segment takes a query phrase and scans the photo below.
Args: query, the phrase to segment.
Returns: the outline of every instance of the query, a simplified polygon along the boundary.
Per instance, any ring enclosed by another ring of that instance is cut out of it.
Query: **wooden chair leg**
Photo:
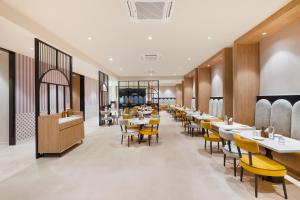
[[[123,133],[121,139],[121,144],[123,144]]]
[[[205,139],[205,145],[204,143],[205,149],[206,151],[206,143],[207,143]]]
[[[210,154],[212,154],[212,142],[210,142]]]
[[[158,139],[159,137],[157,133],[156,138],[157,143],[158,143]]]
[[[194,128],[192,128],[192,137],[194,137]]]
[[[149,135],[148,137],[149,147],[151,144],[151,135]]]
[[[287,192],[286,188],[285,179],[286,178],[282,177],[282,182],[284,194],[285,199],[288,199]]]
[[[224,152],[224,157],[223,162],[224,168],[226,164],[226,154]]]
[[[243,179],[243,167],[241,167],[240,172],[240,180],[242,183]]]
[[[255,175],[255,196],[257,199],[258,187],[258,175]]]
[[[218,151],[220,149],[219,145],[219,141],[218,144]]]
[[[234,158],[234,175],[236,178],[236,158]]]
[[[130,145],[130,136],[128,134],[128,148]]]

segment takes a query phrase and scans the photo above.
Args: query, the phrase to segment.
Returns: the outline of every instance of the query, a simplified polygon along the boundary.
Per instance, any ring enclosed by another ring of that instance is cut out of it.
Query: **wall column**
[[[184,82],[183,86],[184,94],[184,102],[183,100],[184,106],[185,106],[189,108],[191,108],[192,99],[193,95],[193,78],[191,77],[184,77]]]
[[[260,75],[259,58],[259,43],[251,44],[237,44],[237,42],[234,46],[233,84],[234,88],[233,92],[233,96],[234,106],[233,111],[234,121],[245,124],[250,125],[254,125],[256,98],[259,94]]]
[[[176,104],[182,105],[182,97],[183,99],[182,90],[182,84],[176,84]]]
[[[206,67],[204,68],[198,68],[198,103],[199,107],[198,108],[201,112],[205,112],[208,113],[209,102],[211,94],[211,69]]]

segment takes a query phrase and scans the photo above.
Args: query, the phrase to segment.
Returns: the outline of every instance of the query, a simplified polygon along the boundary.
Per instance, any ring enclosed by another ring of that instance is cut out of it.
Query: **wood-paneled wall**
[[[184,98],[183,102],[184,106],[185,106],[189,108],[191,108],[192,99],[193,95],[193,78],[191,77],[184,77],[183,88],[184,92],[182,93],[184,93],[183,100]]]
[[[80,76],[78,75],[73,75],[72,78],[72,85],[73,101],[73,109],[77,111],[81,110],[80,109]]]
[[[225,48],[223,51],[223,62],[224,66],[223,75],[223,96],[224,104],[223,106],[224,110],[224,114],[228,116],[233,116],[233,49],[231,48]]]
[[[259,76],[260,72],[259,61],[259,43],[254,44],[234,44],[234,48],[233,78],[233,84],[234,88],[233,92],[234,108],[233,110],[234,112],[233,116],[235,121],[241,123],[250,125],[254,125],[255,108],[256,102],[256,98],[259,94],[259,83],[260,79]]]
[[[182,90],[182,84],[176,84],[176,104],[182,105],[183,102],[182,101],[183,96],[182,92],[183,88]]]
[[[205,112],[208,113],[209,102],[211,94],[211,69],[207,67],[205,68],[198,67],[198,101],[199,107],[198,107],[201,112]]]

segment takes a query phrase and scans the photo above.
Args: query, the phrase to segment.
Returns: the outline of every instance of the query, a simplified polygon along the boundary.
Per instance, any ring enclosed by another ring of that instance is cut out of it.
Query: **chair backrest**
[[[220,137],[227,141],[233,141],[234,139],[233,140],[233,135],[231,131],[223,130],[225,129],[219,129],[219,133]]]
[[[208,114],[212,115],[213,113],[213,99],[210,99],[209,102],[209,109]]]
[[[217,117],[218,103],[218,99],[214,99],[216,100],[213,100],[213,106],[212,111],[212,115]]]
[[[154,126],[159,124],[160,122],[160,118],[151,118],[149,121],[149,125],[153,125]]]
[[[255,141],[243,138],[239,135],[238,134],[234,134],[233,137],[235,143],[238,148],[239,146],[239,148],[252,153],[259,153],[259,146],[257,142]]]
[[[123,119],[130,119],[134,118],[134,116],[127,114],[129,115],[123,115]]]
[[[158,111],[156,110],[152,110],[151,114],[154,115],[158,115]]]
[[[271,104],[268,100],[264,99],[260,99],[256,104],[255,117],[255,126],[257,129],[261,129],[263,127],[267,128],[270,124],[271,109],[272,105]]]
[[[223,108],[223,99],[220,99],[218,102],[217,113],[216,117],[221,118],[223,118],[223,111],[224,113]]]
[[[270,123],[275,129],[275,133],[284,135],[285,136],[290,137],[291,135],[291,122],[292,110],[292,106],[290,102],[286,100],[282,99],[279,99],[272,104],[271,113]]]
[[[122,119],[118,121],[120,122],[119,123],[121,130],[122,133],[127,132],[127,126],[129,125],[129,121],[125,119],[126,120]]]
[[[300,101],[299,101],[295,103],[293,107],[292,114],[292,122],[291,126],[292,124],[291,131],[291,137],[295,139],[299,139],[300,141]]]
[[[211,123],[210,122],[202,121],[201,122],[201,127],[204,129],[208,129],[206,130],[211,129]]]
[[[129,114],[129,109],[130,108],[126,107],[124,109],[124,114]]]

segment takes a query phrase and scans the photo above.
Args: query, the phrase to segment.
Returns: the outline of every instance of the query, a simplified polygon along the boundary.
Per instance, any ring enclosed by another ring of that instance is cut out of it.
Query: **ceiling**
[[[140,77],[159,76],[182,76],[224,47],[231,46],[233,41],[285,5],[289,0],[197,0],[176,0],[170,23],[134,23],[130,20],[126,0],[19,0],[0,0],[9,6],[32,20],[93,59],[119,76],[136,76]],[[161,54],[160,61],[146,62],[141,59],[142,54]],[[151,36],[152,40],[147,39]]]

